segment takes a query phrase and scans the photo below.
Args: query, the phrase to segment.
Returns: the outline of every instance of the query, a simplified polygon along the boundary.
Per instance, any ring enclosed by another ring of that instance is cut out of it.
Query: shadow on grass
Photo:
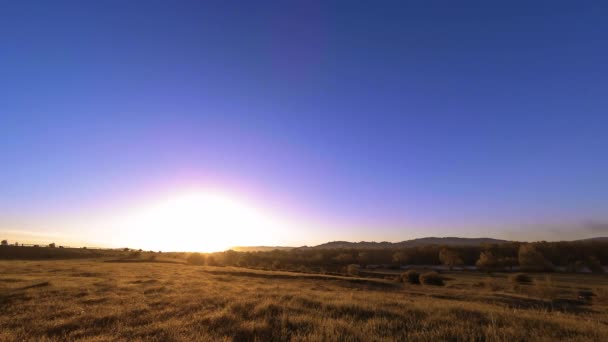
[[[377,280],[369,279],[332,276],[309,274],[293,274],[273,273],[269,272],[265,273],[259,272],[237,271],[223,270],[202,270],[203,272],[215,275],[228,275],[238,277],[260,278],[265,279],[297,280],[307,279],[308,280],[316,280],[342,282],[356,284],[368,285],[373,287],[389,289],[395,289],[399,287],[399,284]]]
[[[588,313],[592,312],[585,302],[577,300],[563,298],[559,298],[552,300],[545,300],[534,298],[526,298],[504,294],[494,294],[494,296],[488,301],[495,304],[501,304],[512,308],[523,309],[540,309],[548,311],[555,311],[575,313]]]

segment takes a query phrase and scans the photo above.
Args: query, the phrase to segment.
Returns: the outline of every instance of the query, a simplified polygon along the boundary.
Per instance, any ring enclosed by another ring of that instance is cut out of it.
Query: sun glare
[[[129,215],[122,225],[123,233],[134,246],[141,245],[148,249],[197,251],[206,252],[221,251],[236,245],[272,244],[276,238],[277,223],[272,219],[253,207],[223,194],[208,192],[197,192],[173,196],[166,200],[157,202],[140,209]]]

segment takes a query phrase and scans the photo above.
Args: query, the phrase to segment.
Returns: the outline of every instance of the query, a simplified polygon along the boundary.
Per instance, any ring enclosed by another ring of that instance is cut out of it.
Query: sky
[[[149,240],[125,237],[127,218],[175,199],[213,193],[231,203],[221,208],[247,208],[274,222],[272,230],[260,223],[226,232],[238,244],[311,245],[333,240],[399,241],[424,236],[492,237],[521,240],[556,240],[608,235],[608,19],[608,6],[602,1],[458,1],[6,1],[0,3],[0,233],[20,239],[55,238],[69,243],[178,248],[181,239],[166,247],[161,242],[176,227],[161,227]],[[179,231],[183,240],[214,239],[214,228],[204,226]],[[238,211],[232,216],[250,217]]]

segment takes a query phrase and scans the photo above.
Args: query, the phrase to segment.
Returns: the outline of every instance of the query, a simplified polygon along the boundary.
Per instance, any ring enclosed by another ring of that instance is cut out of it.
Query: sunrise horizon
[[[421,4],[388,4],[370,12],[367,5],[261,3],[238,6],[192,2],[136,4],[71,4],[7,5],[3,41],[0,119],[0,230],[64,237],[68,240],[171,249],[214,250],[231,245],[297,245],[339,240],[397,240],[425,236],[484,236],[523,241],[559,241],[608,235],[608,168],[606,128],[606,46],[602,30],[589,28],[604,25],[601,11],[565,6],[433,6]]]

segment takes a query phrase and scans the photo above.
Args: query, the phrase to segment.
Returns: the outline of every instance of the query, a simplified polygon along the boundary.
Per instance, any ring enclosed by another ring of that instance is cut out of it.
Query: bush
[[[420,273],[417,271],[413,270],[409,270],[401,274],[401,281],[404,283],[416,284],[420,284]]]
[[[424,273],[420,275],[420,282],[424,285],[429,285],[442,286],[444,285],[444,281],[443,277],[436,272],[435,271],[431,271],[431,272]]]
[[[187,262],[188,264],[197,265],[204,265],[205,263],[205,258],[202,254],[198,253],[193,253],[187,257]]]
[[[532,278],[528,275],[524,273],[516,273],[509,276],[508,279],[511,283],[518,284],[528,284],[532,283]]]

